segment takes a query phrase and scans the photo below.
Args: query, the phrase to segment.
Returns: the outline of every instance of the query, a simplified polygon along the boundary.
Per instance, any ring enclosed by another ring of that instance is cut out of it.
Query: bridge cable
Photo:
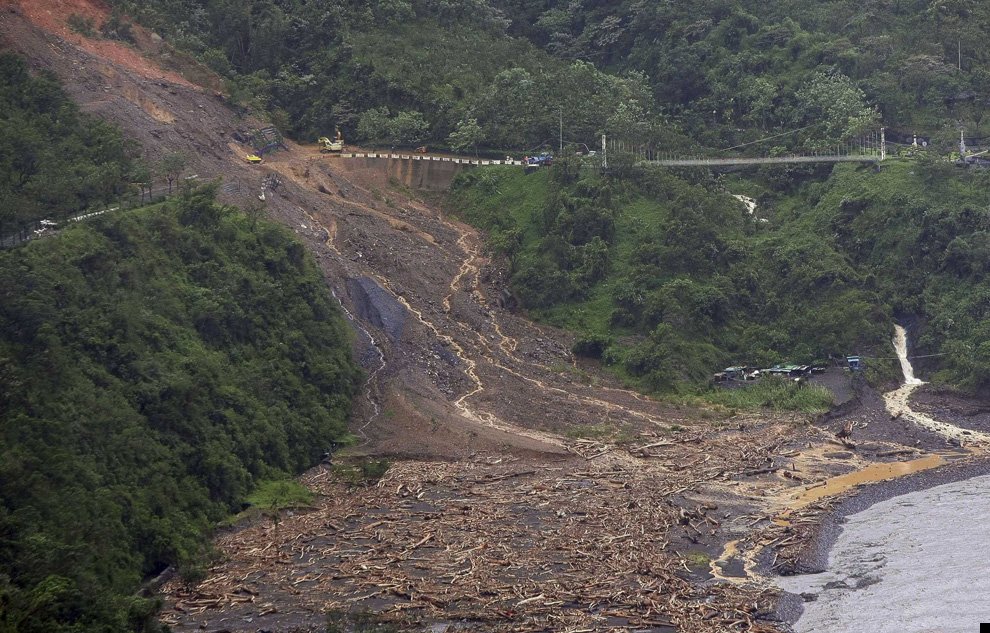
[[[739,148],[784,136],[808,129],[823,124],[820,122],[778,134],[766,137],[760,139],[730,147],[718,150],[716,151],[727,151]]]

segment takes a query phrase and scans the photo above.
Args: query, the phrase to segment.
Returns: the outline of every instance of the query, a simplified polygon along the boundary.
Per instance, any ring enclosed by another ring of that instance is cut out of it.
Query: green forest
[[[345,441],[349,404],[361,378],[350,358],[350,334],[308,254],[284,229],[215,203],[209,189],[188,192],[171,202],[105,219],[101,218],[0,254],[0,541],[0,631],[123,631],[143,627],[154,611],[154,602],[132,597],[143,579],[173,565],[192,577],[207,560],[207,537],[216,522],[237,509],[259,481],[287,477],[315,464],[334,442]]]
[[[94,205],[117,201],[139,169],[119,129],[82,115],[50,74],[30,75],[23,60],[5,53],[0,59],[3,134],[0,149],[3,198],[0,228],[4,234],[32,226],[39,218],[56,218],[59,233],[0,252],[0,632],[27,632],[156,630],[157,601],[137,594],[143,581],[171,567],[194,580],[210,562],[209,538],[215,524],[240,510],[253,491],[313,466],[334,443],[347,442],[346,420],[362,375],[351,359],[351,334],[304,246],[283,228],[215,202],[216,184],[184,189],[168,202],[63,226],[65,218]]]
[[[142,579],[173,565],[190,574],[207,561],[207,536],[213,523],[237,509],[258,481],[294,474],[316,462],[330,444],[345,439],[345,418],[360,375],[350,359],[349,335],[304,247],[279,228],[217,204],[209,187],[162,205],[65,229],[58,236],[0,253],[0,583],[0,631],[134,630],[149,624],[156,604],[133,596]],[[123,193],[132,168],[126,142],[114,127],[82,116],[50,75],[30,75],[21,59],[0,55],[3,114],[1,231],[21,230],[41,217],[63,219],[96,203],[107,204]]]
[[[103,122],[84,116],[63,91],[54,77],[47,74],[30,75],[23,60],[11,54],[0,54],[0,238],[34,228],[37,221],[46,218],[58,222],[89,207],[114,201],[126,191],[137,167],[129,156],[128,145],[119,130]]]
[[[990,23],[990,5],[968,0],[898,0],[867,2],[853,0],[703,0],[696,2],[639,2],[628,0],[613,3],[501,0],[494,3],[513,19],[507,32],[525,38],[561,59],[589,59],[606,72],[640,72],[648,77],[658,108],[693,137],[713,146],[729,141],[742,142],[762,131],[820,124],[808,134],[839,133],[876,119],[897,130],[951,138],[961,124],[974,134],[985,126],[984,113],[990,86],[990,53],[984,45],[986,28]]]
[[[779,139],[774,147],[815,149],[886,123],[894,140],[917,132],[945,144],[957,137],[960,125],[973,137],[986,134],[984,114],[990,87],[990,55],[984,44],[990,6],[969,0],[896,0],[866,3],[855,0],[705,0],[697,2],[462,0],[249,0],[112,0],[114,4],[225,76],[234,101],[269,111],[274,121],[299,139],[313,140],[339,126],[350,141],[410,146],[427,141],[460,150],[483,148],[524,151],[560,140],[593,145],[601,133],[671,150],[730,147],[782,132],[802,131]]]
[[[936,381],[978,393],[990,388],[990,171],[958,167],[943,159],[961,133],[986,147],[990,93],[989,4],[967,0],[722,0],[596,3],[589,0],[112,0],[114,27],[73,22],[86,37],[126,37],[133,19],[222,76],[228,101],[240,112],[258,113],[301,142],[341,129],[349,143],[515,154],[568,144],[551,169],[485,168],[461,175],[445,205],[485,232],[489,250],[507,263],[513,295],[526,315],[577,333],[576,354],[595,358],[644,392],[695,393],[714,371],[731,364],[810,363],[857,352],[869,359],[889,358],[892,322],[912,323],[920,369]],[[218,203],[214,186],[184,190],[169,202],[101,217],[0,254],[0,633],[153,630],[157,603],[136,593],[142,582],[171,566],[194,580],[209,562],[208,533],[258,489],[313,465],[333,443],[348,441],[345,420],[362,375],[351,359],[349,333],[306,249],[282,228]],[[21,59],[0,54],[0,239],[115,201],[156,177],[119,130],[82,114],[49,74],[30,74]],[[618,153],[605,171],[572,155],[603,135],[677,152],[753,145],[762,155],[820,148],[884,125],[897,143],[918,132],[936,151],[874,165],[767,167],[723,172],[649,169]],[[875,381],[896,377],[890,360],[867,360]],[[739,197],[756,200],[753,214]]]
[[[990,291],[986,273],[990,195],[990,172],[962,170],[948,163],[893,161],[881,168],[847,165],[803,175],[791,189],[780,191],[778,168],[741,176],[630,167],[627,173],[602,175],[570,158],[543,172],[528,174],[514,167],[472,171],[456,181],[451,206],[488,233],[490,247],[510,261],[512,291],[533,317],[582,333],[574,351],[599,358],[650,391],[666,392],[694,388],[706,382],[714,369],[735,364],[765,367],[787,361],[811,363],[856,354],[888,358],[894,317],[923,323],[918,353],[947,353],[940,363],[929,363],[938,380],[979,392],[990,387],[990,352],[986,297]],[[735,191],[756,198],[758,213],[751,216]],[[874,362],[874,369],[892,371],[891,362]]]

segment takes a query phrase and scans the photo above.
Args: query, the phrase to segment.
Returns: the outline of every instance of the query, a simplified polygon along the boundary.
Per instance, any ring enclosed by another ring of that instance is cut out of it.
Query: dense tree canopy
[[[510,258],[513,290],[532,315],[583,333],[585,347],[652,389],[667,390],[706,380],[713,368],[734,364],[767,365],[783,361],[813,362],[851,353],[888,358],[892,319],[919,325],[918,354],[939,354],[918,364],[944,382],[978,392],[990,389],[990,360],[985,342],[990,321],[987,256],[990,252],[990,178],[985,170],[966,170],[935,159],[886,163],[882,170],[848,165],[789,176],[789,188],[781,188],[780,170],[767,170],[746,178],[636,169],[627,176],[603,176],[565,160],[548,172],[527,175],[515,169],[469,173],[458,180],[453,200],[471,222],[488,230],[491,247]],[[759,217],[750,216],[731,191],[745,191],[758,198]]]
[[[311,138],[338,125],[354,140],[402,143],[409,139],[400,134],[370,135],[357,124],[367,112],[386,107],[389,118],[421,115],[429,128],[424,137],[443,142],[463,119],[474,118],[483,127],[485,146],[526,149],[554,137],[556,119],[562,115],[572,140],[588,143],[601,131],[676,146],[679,132],[708,147],[728,147],[776,132],[804,129],[780,142],[791,148],[835,143],[882,119],[891,130],[950,139],[961,124],[974,136],[984,136],[984,112],[990,93],[990,55],[984,44],[990,6],[968,0],[903,0],[865,3],[858,0],[706,0],[699,2],[592,2],[588,0],[379,0],[373,1],[233,0],[114,0],[148,24],[163,31],[234,81],[238,93],[284,113],[294,135]],[[653,133],[633,135],[612,125],[621,103],[634,104],[634,122]]]
[[[23,60],[11,54],[0,54],[0,237],[24,230],[43,217],[58,221],[90,206],[115,200],[126,190],[133,168],[124,139],[118,129],[82,115],[51,75],[30,75]]]
[[[649,88],[641,74],[608,75],[587,61],[555,58],[525,40],[506,36],[508,21],[501,11],[482,0],[379,0],[371,3],[346,0],[252,0],[247,2],[224,0],[115,0],[117,4],[168,35],[229,78],[235,98],[251,101],[272,111],[298,137],[311,140],[338,127],[349,140],[409,146],[425,141],[444,143],[471,119],[481,128],[472,135],[480,146],[525,150],[559,138],[559,120],[565,120],[568,139],[591,143],[623,104],[634,104],[643,121],[657,121]]]
[[[0,631],[124,631],[145,626],[155,605],[132,596],[141,579],[173,564],[189,571],[204,559],[204,534],[260,480],[306,468],[344,431],[344,418],[359,375],[349,359],[346,331],[303,247],[277,228],[216,204],[208,192],[189,192],[166,206],[96,222],[0,256]],[[534,149],[563,141],[594,144],[601,133],[665,148],[725,148],[772,138],[779,150],[819,148],[885,123],[892,137],[916,131],[949,145],[963,127],[969,137],[989,136],[985,114],[990,93],[989,4],[968,0],[710,0],[669,2],[554,0],[110,0],[224,76],[233,102],[264,111],[295,137],[310,141],[339,127],[350,141],[390,145],[445,144],[460,151]],[[772,168],[730,176],[644,170],[618,154],[606,174],[564,158],[538,175],[510,169],[469,171],[453,193],[458,212],[487,231],[490,245],[510,262],[512,289],[530,314],[581,333],[576,350],[594,356],[649,390],[670,391],[699,383],[725,364],[820,360],[849,353],[889,357],[890,321],[906,317],[920,323],[919,351],[942,354],[920,364],[938,379],[976,391],[990,390],[990,204],[986,172],[967,172],[929,157],[882,168]],[[0,236],[116,198],[132,182],[151,182],[149,166],[134,165],[119,131],[81,115],[48,75],[30,76],[20,60],[0,55]],[[119,14],[89,35],[128,38]],[[160,169],[172,185],[182,156],[166,154]],[[734,193],[756,197],[761,218],[750,215]]]
[[[494,0],[494,5],[513,18],[507,32],[527,38],[559,58],[592,60],[600,69],[616,72],[638,70],[648,75],[659,109],[671,112],[692,136],[706,135],[713,141],[737,140],[765,129],[791,128],[816,114],[803,106],[801,95],[820,82],[822,72],[854,88],[861,97],[849,105],[858,109],[875,105],[888,127],[931,134],[964,126],[975,136],[982,136],[983,113],[990,95],[990,54],[983,42],[990,22],[990,5],[969,0],[896,0],[889,2],[863,2],[859,0],[707,0],[695,2],[619,2]]]
[[[349,333],[305,249],[281,228],[214,203],[210,190],[190,192],[165,205],[95,220],[0,254],[0,631],[51,633],[58,631],[125,631],[149,625],[154,603],[133,597],[142,579],[174,564],[187,573],[204,563],[210,527],[238,507],[258,480],[286,476],[315,464],[330,444],[346,437],[345,419],[360,376],[350,359]]]

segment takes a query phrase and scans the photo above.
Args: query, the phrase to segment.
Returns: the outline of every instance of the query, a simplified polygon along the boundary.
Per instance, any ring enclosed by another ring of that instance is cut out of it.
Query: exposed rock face
[[[372,326],[386,333],[390,340],[397,342],[401,339],[408,313],[404,307],[396,300],[394,296],[386,291],[371,278],[366,276],[347,280],[347,287],[358,317]]]

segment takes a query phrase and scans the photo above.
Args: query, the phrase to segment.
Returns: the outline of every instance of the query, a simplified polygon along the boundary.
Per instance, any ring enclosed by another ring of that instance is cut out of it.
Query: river
[[[777,581],[782,590],[806,596],[803,614],[793,626],[796,633],[966,633],[978,631],[980,622],[990,622],[990,577],[984,560],[990,540],[990,476],[982,476],[902,495],[876,504],[847,517],[840,534],[829,555],[827,573],[786,577]],[[908,396],[922,381],[915,378],[907,353],[907,342],[905,330],[898,325],[893,342],[901,363],[906,384],[884,396],[890,410],[947,437],[960,438],[958,427],[922,415],[909,408]]]
[[[976,633],[980,622],[990,622],[990,580],[984,557],[990,542],[990,476],[982,476],[896,497],[849,516],[830,555],[827,573],[781,578],[778,583],[786,592],[818,595],[814,601],[805,603],[805,611],[793,627],[797,633]]]

